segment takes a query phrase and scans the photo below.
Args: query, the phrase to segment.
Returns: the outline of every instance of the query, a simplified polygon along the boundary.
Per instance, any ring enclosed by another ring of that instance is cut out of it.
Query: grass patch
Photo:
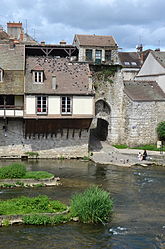
[[[162,146],[164,147],[160,149],[159,147],[158,149],[156,145],[142,145],[144,146],[130,147],[132,149],[148,150],[153,151],[159,151],[163,149],[164,150],[165,150],[165,146]]]
[[[24,224],[33,225],[52,225],[64,223],[70,221],[70,216],[65,214],[63,215],[58,215],[54,216],[50,217],[52,216],[41,215],[35,214],[37,215],[32,215],[24,216],[23,220]]]
[[[129,147],[126,145],[113,145],[115,148],[120,149],[127,149],[125,148],[132,149],[147,150],[154,151],[158,151],[162,150],[165,151],[165,146],[162,147],[164,148],[159,149],[161,148],[157,148],[157,146],[153,144],[149,145],[145,145],[139,146]]]
[[[8,215],[27,214],[46,213],[53,213],[65,211],[67,208],[67,206],[59,201],[55,200],[50,200],[47,196],[41,195],[37,197],[31,197],[33,198],[23,196],[21,197],[8,200],[1,201],[0,204],[0,215]]]
[[[53,177],[54,175],[48,172],[44,171],[31,171],[27,172],[24,164],[13,163],[13,164],[0,168],[0,179],[44,179]]]
[[[112,199],[110,197],[109,193],[100,188],[96,186],[89,188],[82,193],[79,194],[75,194],[72,198],[71,203],[71,215],[74,217],[79,217],[79,220],[84,223],[102,223],[107,222],[110,217],[112,213],[113,203]]]
[[[114,145],[112,146],[118,149],[125,149],[129,147],[126,145]]]
[[[29,171],[31,172],[26,172],[26,173],[23,177],[23,179],[44,179],[53,177],[54,175],[48,172],[42,171]]]
[[[21,178],[26,174],[26,169],[25,165],[17,163],[13,163],[13,164],[0,168],[0,179],[6,179]]]

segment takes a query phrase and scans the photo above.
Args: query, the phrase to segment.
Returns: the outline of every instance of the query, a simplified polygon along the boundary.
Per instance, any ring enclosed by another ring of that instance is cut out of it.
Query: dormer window
[[[33,71],[33,75],[34,83],[43,83],[43,71]]]
[[[39,84],[44,82],[44,70],[40,65],[36,65],[32,70],[31,73],[32,71],[33,79],[33,83],[37,83],[35,84],[39,83]]]
[[[3,71],[0,67],[0,82],[4,81],[3,80]]]
[[[124,64],[128,66],[130,65],[130,62],[125,61]]]

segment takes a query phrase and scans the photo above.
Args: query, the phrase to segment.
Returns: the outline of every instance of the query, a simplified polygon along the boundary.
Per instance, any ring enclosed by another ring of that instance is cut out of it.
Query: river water
[[[30,161],[26,163],[29,170],[46,170],[61,178],[62,185],[53,187],[42,188],[28,188],[6,189],[0,190],[0,200],[17,197],[22,195],[31,196],[35,196],[39,194],[45,194],[54,199],[59,199],[68,205],[71,196],[75,193],[81,191],[94,184],[100,185],[106,190],[110,192],[114,202],[114,214],[110,223],[103,225],[98,225],[80,224],[75,222],[54,226],[25,226],[21,225],[5,227],[0,227],[0,248],[5,249],[46,249],[50,248],[65,249],[93,248],[100,249],[154,249],[158,248],[163,249],[165,248],[165,180],[165,168],[161,167],[151,167],[143,168],[139,167],[129,168],[121,168],[123,167],[97,165],[92,162],[86,162],[75,160],[43,160],[38,162]],[[1,166],[10,162],[0,162]]]

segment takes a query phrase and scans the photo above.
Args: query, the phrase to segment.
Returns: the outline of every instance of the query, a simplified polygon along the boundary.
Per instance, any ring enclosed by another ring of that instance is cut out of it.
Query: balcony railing
[[[19,106],[7,105],[6,106],[0,105],[0,117],[23,117],[23,106]]]

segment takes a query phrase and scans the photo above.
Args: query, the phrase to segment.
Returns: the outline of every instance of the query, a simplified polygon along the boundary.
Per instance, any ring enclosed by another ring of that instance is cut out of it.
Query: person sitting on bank
[[[141,152],[139,152],[138,155],[138,160],[141,161],[143,160],[143,156]]]
[[[143,159],[141,160],[146,160],[147,158],[147,154],[146,150],[144,150],[143,155]]]

